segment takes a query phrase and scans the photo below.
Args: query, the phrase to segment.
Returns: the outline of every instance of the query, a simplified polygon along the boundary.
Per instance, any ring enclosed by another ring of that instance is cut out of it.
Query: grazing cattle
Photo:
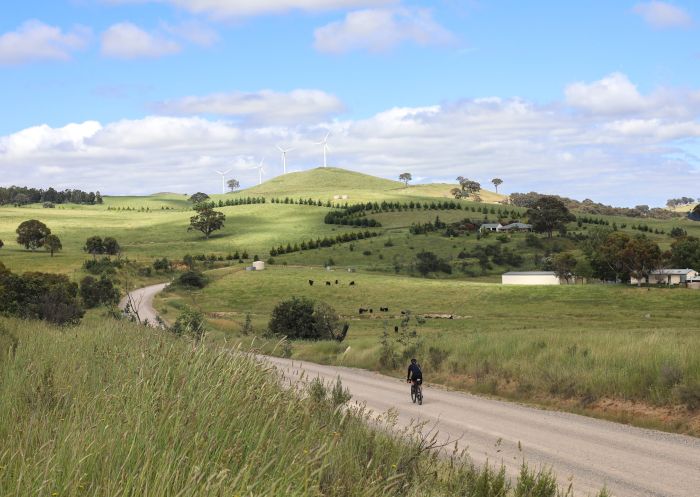
[[[369,311],[368,310],[368,309],[363,308],[359,308],[359,314],[363,314]]]
[[[314,282],[313,280],[308,280],[308,282],[309,286],[313,286]]]
[[[387,307],[380,307],[380,312],[388,312],[389,310],[389,308]]]
[[[398,333],[399,329],[399,328],[398,326],[394,326],[394,331]]]
[[[353,281],[351,281],[349,285],[351,286],[355,286],[355,282]]]
[[[369,310],[369,313],[373,313],[373,309],[371,307]]]
[[[324,282],[326,283],[326,286],[331,286],[331,282],[329,281]]]
[[[339,280],[336,279],[335,282],[336,286],[337,285],[339,284]]]

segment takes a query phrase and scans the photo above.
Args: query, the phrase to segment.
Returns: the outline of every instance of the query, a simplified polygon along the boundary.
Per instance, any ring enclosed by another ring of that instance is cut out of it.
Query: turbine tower
[[[216,171],[218,174],[222,176],[222,194],[225,194],[225,175],[229,173],[231,170],[230,168],[229,170],[223,171]]]
[[[286,164],[287,166],[286,157],[287,153],[294,150],[294,148],[284,149],[282,147],[278,146],[276,147],[282,154],[283,169],[284,173],[282,174],[286,174]]]
[[[262,184],[262,176],[265,171],[263,165],[265,158],[263,158],[260,162],[258,166],[253,168],[253,169],[257,169],[259,173],[259,184]]]
[[[322,145],[323,147],[323,154],[324,160],[323,167],[326,168],[327,166],[327,159],[328,143],[327,141],[330,134],[330,130],[326,135],[324,139],[321,141],[314,144],[318,145]]]

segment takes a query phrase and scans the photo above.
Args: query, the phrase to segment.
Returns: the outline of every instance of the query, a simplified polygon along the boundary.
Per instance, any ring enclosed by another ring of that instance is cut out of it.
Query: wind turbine
[[[265,171],[263,165],[265,158],[263,158],[260,162],[258,166],[253,168],[254,169],[258,169],[259,175],[259,184],[262,184],[262,176]]]
[[[276,148],[282,153],[283,169],[285,175],[286,173],[286,157],[287,153],[294,150],[294,148],[284,149],[280,146],[276,146]]]
[[[222,194],[225,194],[225,175],[229,173],[231,170],[230,168],[229,170],[223,171],[216,171],[218,174],[222,176]]]
[[[323,146],[323,150],[324,162],[323,167],[326,168],[327,166],[327,157],[328,145],[327,141],[330,134],[330,130],[326,135],[324,139],[321,141],[314,144],[318,145],[322,145]]]

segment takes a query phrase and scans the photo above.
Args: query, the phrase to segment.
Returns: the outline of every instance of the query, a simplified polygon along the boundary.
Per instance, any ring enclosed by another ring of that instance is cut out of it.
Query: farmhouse
[[[556,276],[555,272],[551,271],[528,271],[526,272],[507,272],[502,275],[502,284],[507,285],[560,285],[561,283],[560,278]]]
[[[700,277],[698,272],[692,269],[687,268],[685,269],[661,269],[653,271],[649,276],[649,284],[659,284],[676,285],[685,284],[690,281],[697,279]],[[636,278],[632,277],[631,280],[631,284],[638,284],[639,282]]]

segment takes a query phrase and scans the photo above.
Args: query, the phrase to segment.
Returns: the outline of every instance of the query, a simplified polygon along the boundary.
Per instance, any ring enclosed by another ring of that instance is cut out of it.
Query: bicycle
[[[418,405],[422,405],[423,399],[421,383],[422,383],[422,379],[415,380],[417,381],[412,381],[411,390],[411,398],[413,403],[418,403]]]

